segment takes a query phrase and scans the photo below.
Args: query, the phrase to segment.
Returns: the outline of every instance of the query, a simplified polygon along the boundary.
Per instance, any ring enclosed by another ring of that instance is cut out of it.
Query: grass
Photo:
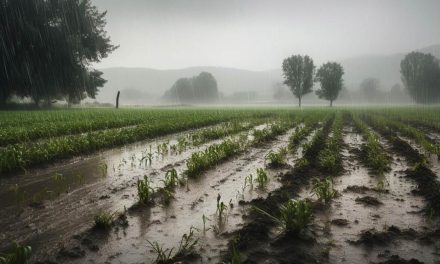
[[[311,207],[308,201],[299,199],[291,199],[284,204],[280,206],[279,211],[279,216],[275,216],[259,208],[255,207],[254,206],[254,210],[268,217],[280,226],[285,232],[290,233],[297,234],[303,230],[311,222],[312,218],[312,214]]]

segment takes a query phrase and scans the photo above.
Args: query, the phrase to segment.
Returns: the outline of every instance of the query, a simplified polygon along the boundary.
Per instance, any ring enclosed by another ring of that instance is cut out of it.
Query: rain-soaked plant
[[[253,187],[253,175],[251,174],[245,177],[245,179],[243,188],[243,192],[244,190],[247,186],[250,186],[251,190]]]
[[[203,230],[205,233],[208,229],[209,231],[209,227],[207,230],[206,227],[206,222],[208,221],[212,221],[207,217],[206,217],[204,213],[202,217],[203,225]]]
[[[287,153],[287,149],[285,148],[280,148],[278,152],[276,152],[270,151],[265,157],[265,161],[268,161],[268,165],[271,167],[278,167],[284,165]]]
[[[236,247],[236,240],[234,239],[233,243],[232,241],[231,252],[231,259],[229,263],[232,264],[241,264],[241,259],[240,254],[237,250]]]
[[[164,186],[165,189],[170,190],[174,189],[174,187],[178,185],[179,180],[177,172],[174,168],[172,169],[171,169],[166,172],[165,179],[163,180]]]
[[[179,153],[181,153],[186,150],[186,149],[189,144],[189,143],[186,138],[187,137],[179,137],[177,140],[177,148]]]
[[[177,252],[173,255],[174,248],[169,249],[169,248],[164,249],[157,241],[151,242],[148,240],[146,241],[150,244],[150,248],[155,252],[156,256],[154,263],[168,264],[169,263],[176,263],[177,258],[186,256],[192,254],[194,251],[199,239],[195,237],[195,232],[197,229],[191,226],[188,234],[183,234]]]
[[[255,207],[253,209],[262,214],[267,216],[280,226],[285,232],[294,233],[298,233],[304,229],[310,222],[312,218],[312,212],[311,207],[308,201],[302,200],[290,199],[289,201],[279,207],[279,216],[274,216],[267,212],[259,208]]]
[[[151,201],[151,197],[154,192],[154,191],[150,185],[150,184],[149,180],[147,176],[144,176],[144,180],[138,179],[137,184],[138,194],[139,202],[145,204],[149,203]]]
[[[328,177],[324,179],[316,179],[318,178],[313,179],[313,186],[311,192],[315,195],[316,195],[319,201],[323,201],[326,204],[330,202],[337,194],[337,191],[333,189],[332,177]]]
[[[268,178],[267,173],[263,168],[258,168],[256,171],[256,175],[255,182],[257,182],[258,186],[258,188],[265,188],[268,182]]]
[[[28,260],[30,257],[32,250],[30,246],[22,246],[20,245],[14,241],[11,248],[8,253],[4,254],[0,254],[0,264],[26,264]]]
[[[95,215],[94,220],[94,228],[97,229],[105,230],[109,228],[113,225],[114,221],[115,213],[105,212],[100,212],[99,214]]]

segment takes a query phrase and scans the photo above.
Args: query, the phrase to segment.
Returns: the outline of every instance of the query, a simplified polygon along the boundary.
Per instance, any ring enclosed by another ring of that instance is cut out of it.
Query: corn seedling
[[[258,168],[256,172],[256,175],[255,182],[257,182],[258,186],[258,188],[265,188],[268,182],[268,177],[266,171],[262,168]]]
[[[254,210],[270,218],[282,228],[285,232],[294,233],[298,233],[304,229],[310,222],[312,218],[312,213],[310,205],[306,200],[292,200],[292,199],[280,206],[279,212],[279,216],[276,217],[261,209],[254,206]]]
[[[236,248],[236,241],[234,240],[231,247],[232,248],[231,251],[231,257],[230,264],[241,264],[241,258],[239,253]]]
[[[265,156],[265,161],[268,161],[268,165],[272,167],[277,167],[281,166],[285,164],[286,153],[285,148],[281,148],[279,152],[275,152],[271,151]]]
[[[97,229],[105,230],[110,228],[113,224],[114,222],[114,218],[115,214],[113,213],[106,212],[102,212],[97,215],[95,215],[94,220],[94,228]]]
[[[147,241],[150,245],[151,250],[156,254],[156,258],[154,261],[154,263],[172,263],[172,253],[174,249],[175,248],[167,249],[169,248],[164,249],[163,246],[159,245],[157,241],[151,242],[148,239]]]
[[[164,184],[164,188],[168,190],[172,190],[177,185],[179,181],[177,172],[175,169],[171,169],[166,172],[165,178],[166,179],[162,180]]]
[[[314,195],[316,195],[319,201],[323,201],[326,204],[330,202],[336,195],[337,191],[333,189],[333,186],[332,179],[329,177],[326,178],[321,180],[316,178],[313,180],[313,184],[312,191]]]
[[[152,194],[153,194],[154,190],[150,187],[150,183],[147,176],[144,176],[144,180],[138,179],[137,184],[138,194],[139,202],[145,204],[150,202]]]
[[[203,225],[203,229],[204,233],[209,230],[209,229],[210,228],[206,229],[206,221],[212,221],[207,217],[206,217],[204,213],[202,217]]]
[[[8,253],[4,254],[0,254],[0,264],[26,264],[28,260],[30,257],[32,250],[30,246],[20,246],[19,244],[14,241],[12,244],[12,247]]]

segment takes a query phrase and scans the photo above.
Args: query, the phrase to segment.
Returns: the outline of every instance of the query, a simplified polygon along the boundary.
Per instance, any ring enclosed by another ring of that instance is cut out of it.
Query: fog
[[[108,35],[119,48],[95,66],[104,72],[104,78],[109,80],[96,99],[102,102],[112,102],[117,90],[122,90],[121,99],[123,104],[145,104],[156,103],[177,79],[192,77],[204,71],[212,73],[218,83],[221,102],[227,102],[234,97],[236,102],[270,102],[274,100],[275,86],[283,81],[280,68],[283,59],[293,54],[310,55],[318,66],[328,61],[338,61],[345,67],[344,84],[348,91],[356,93],[361,82],[368,77],[380,80],[380,91],[389,92],[394,85],[401,83],[399,70],[400,62],[407,52],[418,50],[440,57],[440,15],[440,1],[279,1],[248,0],[236,1],[218,1],[196,0],[177,1],[135,0],[92,0],[99,9],[108,11],[106,18]],[[313,103],[322,103],[311,93],[306,99]],[[408,97],[402,96],[404,103],[412,102]],[[357,98],[352,93],[348,98]]]

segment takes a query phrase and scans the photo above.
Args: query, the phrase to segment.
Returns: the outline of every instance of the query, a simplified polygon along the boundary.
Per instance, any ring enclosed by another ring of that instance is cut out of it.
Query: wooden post
[[[117,92],[116,103],[116,109],[120,108],[119,107],[119,101],[120,91]]]

